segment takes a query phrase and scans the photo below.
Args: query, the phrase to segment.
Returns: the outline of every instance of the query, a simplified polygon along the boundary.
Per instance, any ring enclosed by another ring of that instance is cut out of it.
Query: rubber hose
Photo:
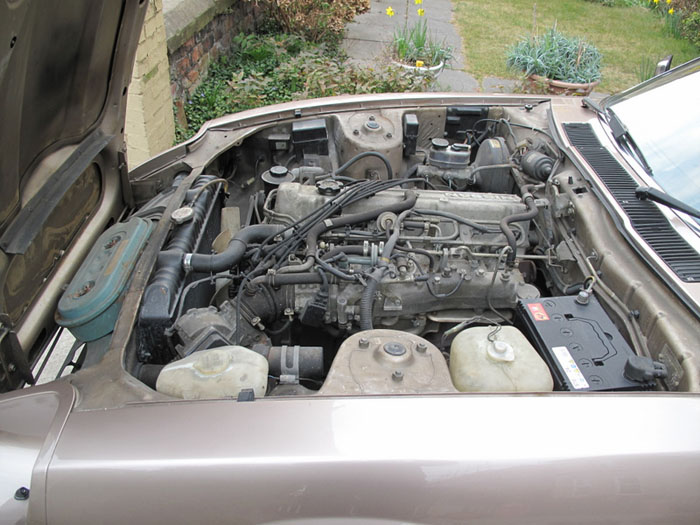
[[[273,276],[264,275],[256,277],[250,281],[252,286],[269,283],[276,287],[285,285],[306,284],[318,284],[322,283],[322,278],[317,272],[311,272],[307,273],[277,274]]]
[[[531,193],[527,193],[522,197],[527,207],[527,211],[523,213],[511,215],[503,218],[499,224],[501,230],[506,238],[508,244],[511,249],[506,258],[506,265],[509,267],[513,267],[516,258],[517,242],[514,234],[510,228],[510,224],[517,222],[529,221],[537,216],[538,212],[534,197]]]
[[[367,157],[372,156],[379,158],[384,164],[386,168],[387,174],[389,180],[393,179],[393,171],[389,159],[384,155],[378,152],[374,151],[367,151],[359,154],[355,156],[349,160],[335,171],[334,176],[340,175],[345,171],[353,164],[362,159]]]
[[[222,253],[208,255],[200,254],[186,254],[183,258],[183,266],[192,270],[199,272],[204,272],[215,273],[230,269],[238,264],[242,259],[247,249],[248,244],[252,242],[259,242],[275,234],[280,232],[285,228],[283,225],[261,224],[244,227],[232,238],[227,247]]]
[[[155,390],[156,386],[157,379],[160,373],[165,365],[159,364],[142,364],[137,371],[137,375],[138,379],[151,388]]]
[[[367,285],[361,296],[360,307],[360,324],[361,330],[373,330],[373,306],[375,293],[384,274],[386,268],[375,268],[369,275]]]
[[[417,173],[418,169],[420,165],[416,164],[410,168],[401,178],[404,179],[409,179],[414,177]]]
[[[382,258],[388,262],[392,255],[397,242],[399,238],[402,224],[405,218],[410,212],[412,210],[406,210],[398,215],[394,229],[389,238],[385,244],[382,254]]]

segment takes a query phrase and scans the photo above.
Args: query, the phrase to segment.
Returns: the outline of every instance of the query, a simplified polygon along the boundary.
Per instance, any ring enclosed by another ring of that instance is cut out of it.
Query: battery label
[[[564,346],[560,346],[556,347],[552,347],[552,351],[575,390],[589,388],[589,385],[567,348]]]
[[[546,311],[541,303],[528,303],[527,306],[535,321],[549,321],[550,319]]]

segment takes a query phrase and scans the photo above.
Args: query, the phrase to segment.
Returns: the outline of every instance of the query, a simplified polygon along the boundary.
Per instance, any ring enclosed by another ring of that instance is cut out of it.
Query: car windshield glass
[[[668,194],[695,208],[700,208],[700,69],[696,66],[693,72],[669,82],[667,81],[651,89],[642,89],[622,96],[609,105],[624,124],[651,168],[654,179]]]

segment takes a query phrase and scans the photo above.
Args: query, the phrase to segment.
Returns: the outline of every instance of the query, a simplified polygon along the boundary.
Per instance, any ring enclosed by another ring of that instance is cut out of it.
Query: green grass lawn
[[[643,61],[651,59],[655,62],[660,58],[669,54],[674,54],[673,64],[678,65],[700,55],[698,49],[689,42],[671,37],[665,31],[663,19],[645,8],[637,6],[605,7],[600,4],[583,0],[545,0],[536,3],[537,32],[542,33],[556,22],[559,30],[568,35],[583,37],[599,48],[603,56],[602,82],[597,91],[616,92],[640,82],[638,71]],[[519,78],[518,74],[507,69],[505,61],[505,50],[522,36],[531,34],[534,26],[533,17],[534,0],[453,0],[455,16],[463,41],[466,71],[481,79],[486,76]]]

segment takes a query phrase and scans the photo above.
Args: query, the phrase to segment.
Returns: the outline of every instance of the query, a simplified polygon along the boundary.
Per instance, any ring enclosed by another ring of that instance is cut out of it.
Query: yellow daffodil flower
[[[674,8],[672,7],[668,10],[668,14],[673,14],[674,12]]]
[[[666,0],[667,5],[668,4],[672,4],[671,3],[672,0]]]
[[[390,6],[385,9],[386,14],[390,17],[393,17],[395,14],[395,12],[391,6]]]
[[[425,14],[425,10],[422,8],[421,8],[417,10],[418,17],[419,16],[424,16]]]
[[[424,66],[424,62],[421,60],[416,60],[416,67],[422,67]]]
[[[654,4],[658,4],[659,2],[659,0],[653,0]]]
[[[415,5],[421,5],[423,2],[423,0],[414,0]]]

